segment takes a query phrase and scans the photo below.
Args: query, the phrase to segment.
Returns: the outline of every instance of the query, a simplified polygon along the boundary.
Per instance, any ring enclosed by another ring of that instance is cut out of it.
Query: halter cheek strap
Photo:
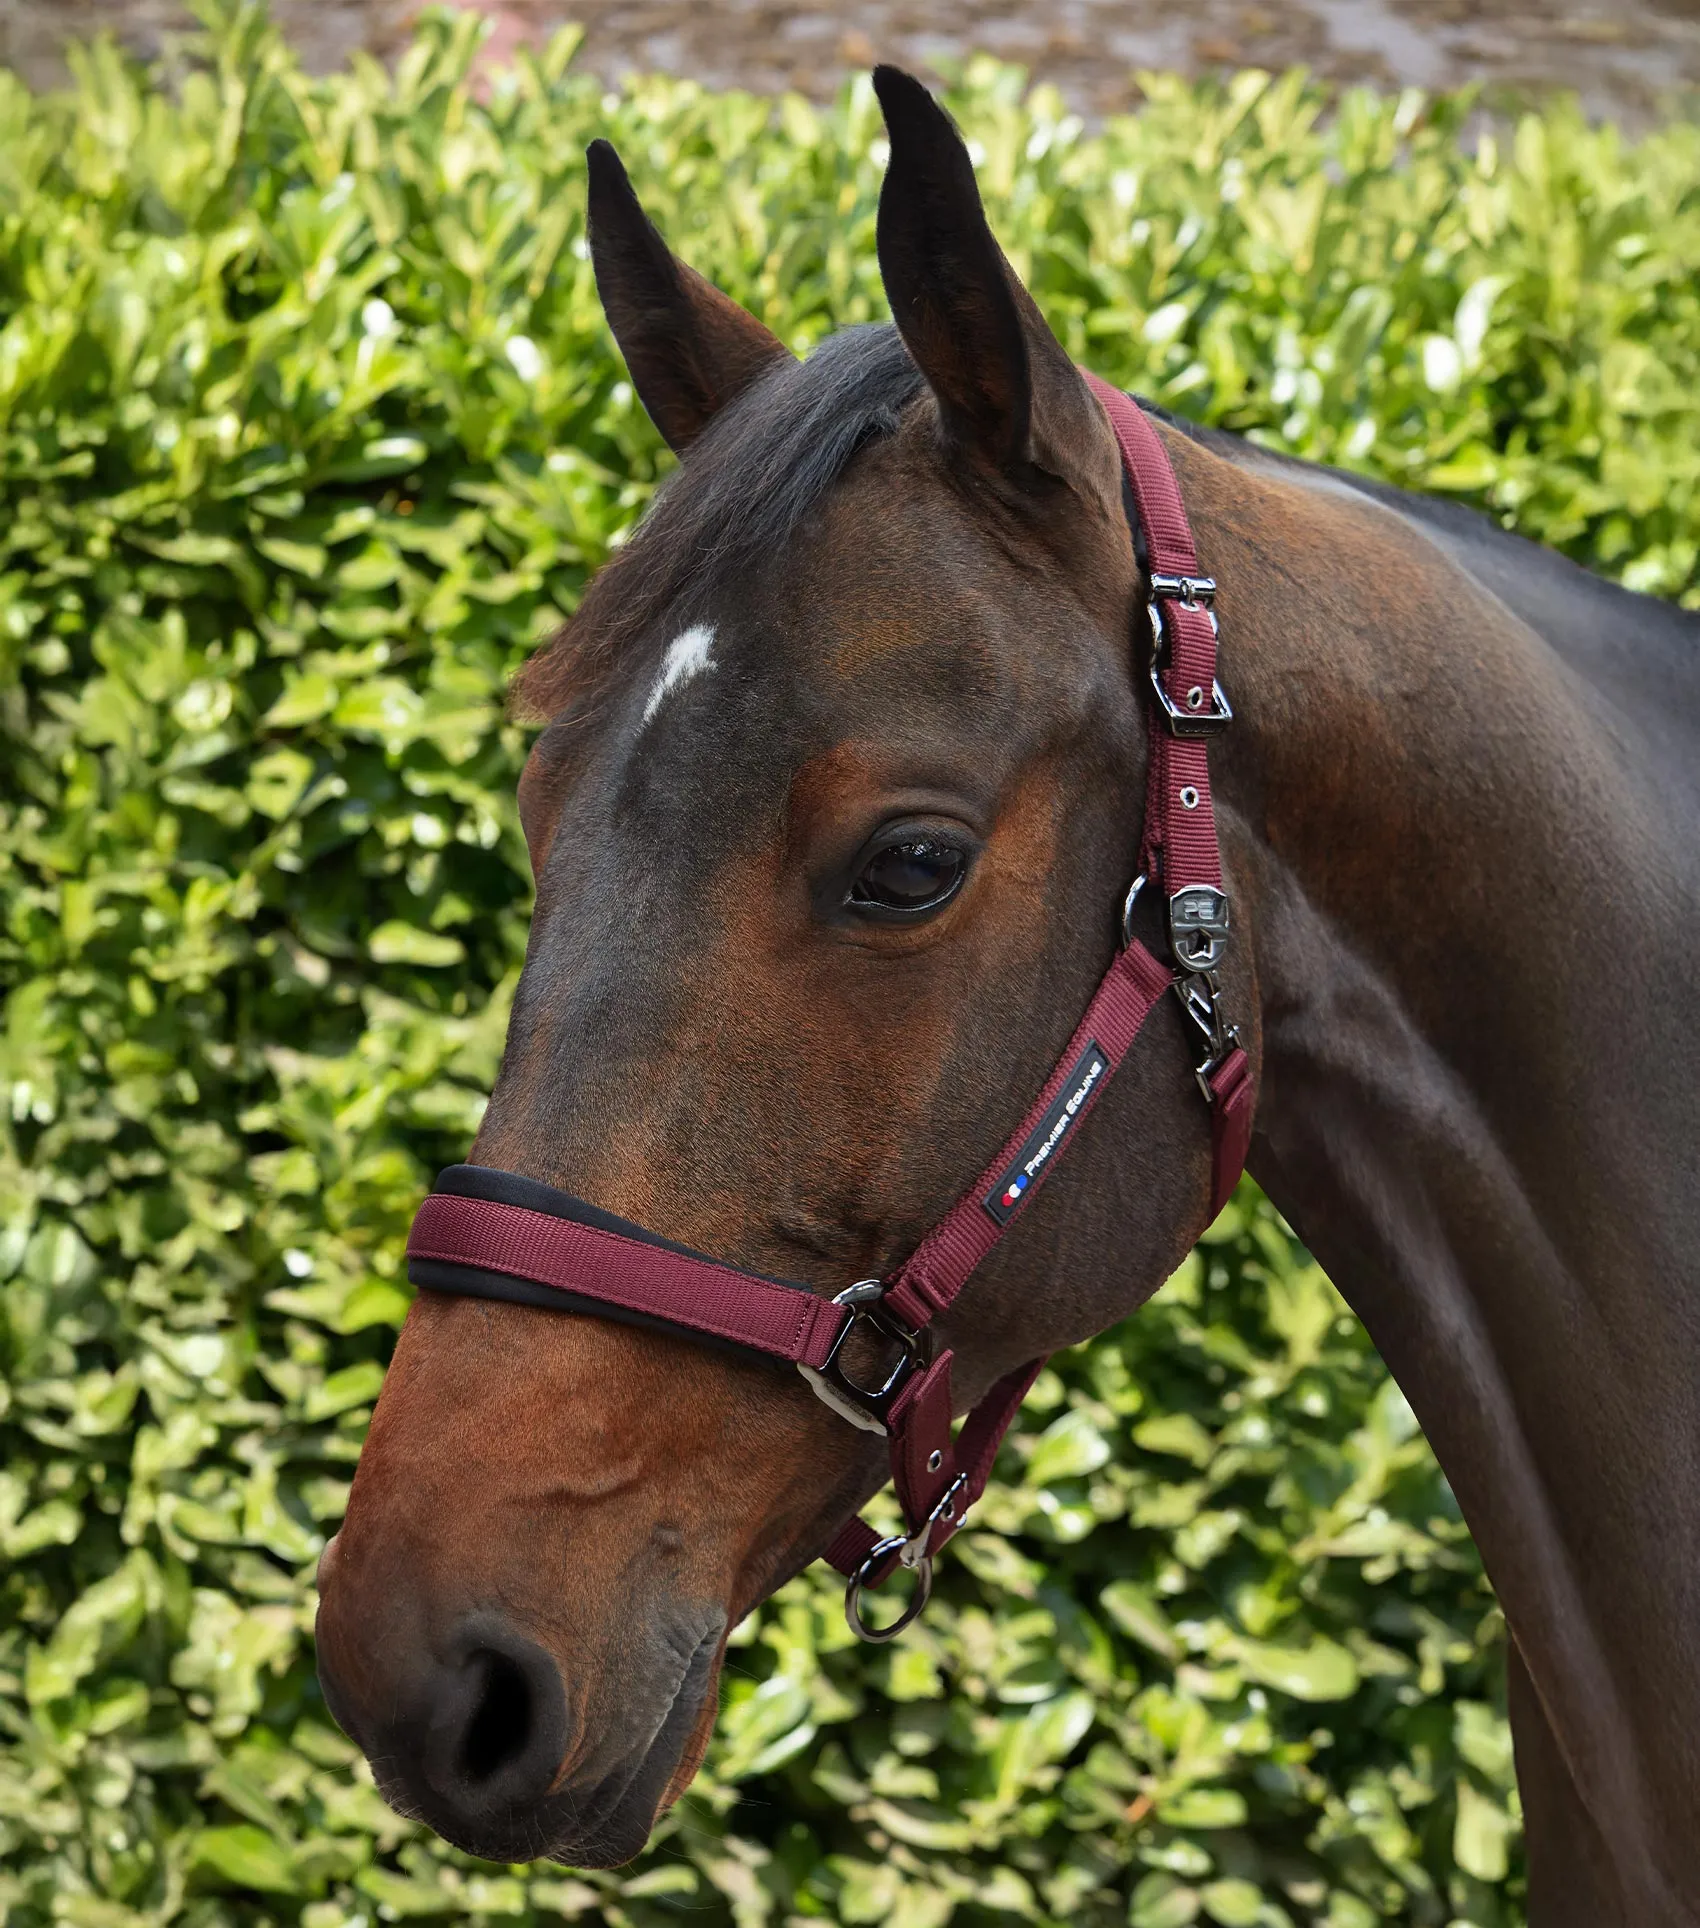
[[[1151,640],[1151,752],[1140,870],[1124,901],[1121,945],[1043,1090],[994,1159],[891,1277],[854,1284],[828,1302],[801,1285],[733,1268],[523,1176],[463,1164],[445,1171],[415,1218],[408,1244],[409,1280],[432,1290],[506,1299],[650,1326],[799,1368],[821,1398],[853,1425],[885,1435],[906,1531],[883,1539],[854,1516],[824,1551],[849,1580],[845,1611],[858,1635],[886,1641],[921,1612],[931,1587],[932,1560],[985,1488],[1000,1443],[1044,1359],[1020,1366],[988,1390],[953,1436],[952,1352],[934,1352],[931,1328],[1059,1163],[1165,991],[1173,989],[1202,1041],[1197,1080],[1211,1108],[1213,1216],[1230,1195],[1246,1158],[1255,1099],[1249,1061],[1225,1015],[1217,970],[1229,940],[1229,902],[1223,886],[1205,746],[1233,717],[1216,677],[1215,583],[1200,571],[1178,485],[1160,439],[1131,399],[1086,374],[1115,431],[1131,495],[1130,524],[1144,535]],[[862,1616],[863,1594],[901,1564],[914,1572],[918,1586],[900,1617],[876,1628]],[[1135,900],[1160,878],[1171,964],[1163,964],[1131,934]]]

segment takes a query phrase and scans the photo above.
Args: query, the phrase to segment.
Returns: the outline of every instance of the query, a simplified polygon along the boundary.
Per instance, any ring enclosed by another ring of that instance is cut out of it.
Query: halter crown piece
[[[822,1399],[852,1425],[885,1435],[906,1531],[884,1538],[853,1516],[823,1553],[847,1578],[846,1617],[860,1637],[887,1641],[920,1614],[930,1594],[933,1558],[984,1489],[1000,1443],[1045,1360],[1025,1364],[991,1387],[952,1437],[951,1351],[934,1352],[930,1324],[955,1301],[974,1269],[1016,1222],[1068,1148],[1164,992],[1173,988],[1202,1041],[1197,1079],[1211,1110],[1213,1214],[1228,1200],[1246,1159],[1255,1100],[1249,1060],[1225,1014],[1217,970],[1230,936],[1210,785],[1206,743],[1233,719],[1216,674],[1215,582],[1201,572],[1175,474],[1156,432],[1132,399],[1086,373],[1118,439],[1127,487],[1123,492],[1136,549],[1143,533],[1151,643],[1151,749],[1139,872],[1124,900],[1119,949],[1042,1091],[991,1164],[888,1278],[859,1281],[827,1301],[805,1286],[728,1267],[564,1193],[516,1174],[466,1164],[446,1169],[416,1215],[407,1249],[413,1285],[644,1324],[797,1367]],[[1131,934],[1135,899],[1157,877],[1167,895],[1168,965]],[[863,1618],[863,1596],[901,1565],[918,1583],[900,1616],[877,1628]],[[855,1332],[876,1339],[882,1363],[871,1386],[850,1375],[846,1344]]]

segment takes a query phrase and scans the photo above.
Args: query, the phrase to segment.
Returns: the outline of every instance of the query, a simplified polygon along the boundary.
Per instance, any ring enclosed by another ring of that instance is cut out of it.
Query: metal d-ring
[[[877,1644],[889,1642],[916,1620],[927,1606],[932,1588],[933,1566],[931,1558],[923,1553],[911,1566],[917,1584],[912,1597],[897,1619],[882,1628],[868,1625],[861,1612],[863,1592],[872,1584],[874,1570],[894,1554],[900,1554],[911,1544],[907,1536],[899,1535],[878,1541],[846,1584],[845,1617],[853,1633],[862,1640]]]
[[[1121,938],[1123,949],[1127,948],[1134,942],[1133,927],[1133,917],[1136,904],[1148,881],[1147,875],[1142,872],[1132,882],[1124,899],[1121,915]]]

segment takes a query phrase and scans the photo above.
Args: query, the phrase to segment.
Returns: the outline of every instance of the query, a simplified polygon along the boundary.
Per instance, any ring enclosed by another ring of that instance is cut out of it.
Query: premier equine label
[[[1046,1167],[1088,1105],[1109,1069],[1109,1060],[1096,1041],[1089,1041],[1069,1070],[1057,1094],[982,1203],[989,1216],[1000,1226],[1007,1223],[1042,1177]]]

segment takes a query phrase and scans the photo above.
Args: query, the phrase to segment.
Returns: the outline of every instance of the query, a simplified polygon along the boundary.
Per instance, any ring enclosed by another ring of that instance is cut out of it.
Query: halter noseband
[[[892,1476],[907,1530],[885,1539],[853,1516],[823,1553],[848,1579],[845,1613],[858,1636],[887,1641],[921,1613],[931,1589],[932,1559],[985,1488],[999,1444],[1045,1360],[1029,1361],[992,1386],[952,1438],[951,1351],[933,1356],[930,1329],[1054,1169],[1165,991],[1172,988],[1204,1041],[1197,1076],[1211,1110],[1213,1215],[1232,1193],[1248,1148],[1255,1098],[1249,1060],[1224,1012],[1217,969],[1230,935],[1205,746],[1233,717],[1216,677],[1215,583],[1200,571],[1179,487],[1160,439],[1133,400],[1086,373],[1120,444],[1134,543],[1143,532],[1152,642],[1151,752],[1139,872],[1124,901],[1120,947],[1068,1045],[1029,1112],[988,1167],[889,1278],[862,1280],[826,1301],[804,1286],[732,1268],[519,1174],[466,1165],[449,1168],[419,1209],[408,1240],[409,1280],[420,1288],[508,1300],[652,1326],[798,1367],[821,1398],[851,1424],[889,1437]],[[1162,876],[1172,968],[1132,936],[1133,905],[1150,878]],[[897,1620],[876,1629],[862,1618],[862,1594],[901,1565],[916,1574],[916,1591]],[[844,1354],[858,1331],[876,1339],[883,1362],[871,1386],[851,1376]]]

